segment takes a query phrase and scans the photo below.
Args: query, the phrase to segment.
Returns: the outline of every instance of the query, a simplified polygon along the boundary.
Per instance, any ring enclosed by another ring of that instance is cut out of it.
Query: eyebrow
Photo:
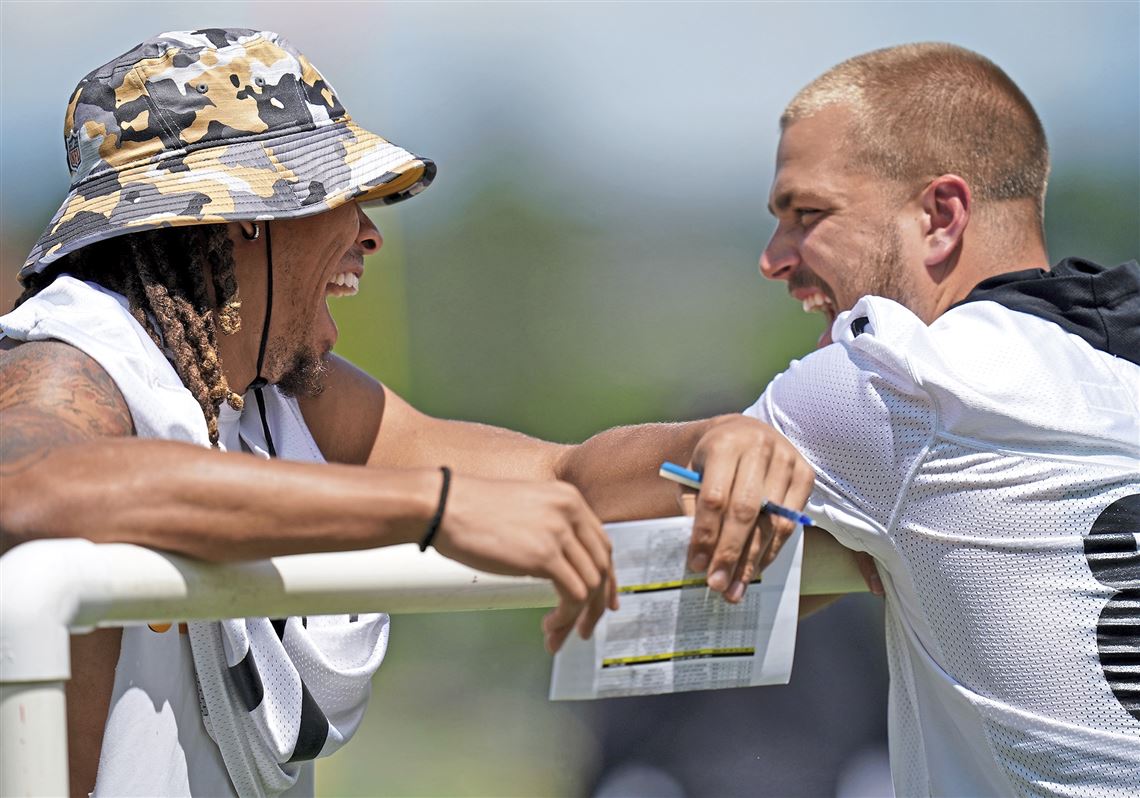
[[[792,204],[794,195],[794,191],[790,190],[786,190],[776,196],[774,202],[769,202],[767,206],[768,212],[773,216],[777,216],[779,212],[786,211]]]
[[[793,186],[778,193],[772,201],[767,206],[768,212],[774,217],[796,205],[807,205],[820,208],[831,207],[834,203],[834,199],[829,199],[827,195],[810,189],[804,190]]]

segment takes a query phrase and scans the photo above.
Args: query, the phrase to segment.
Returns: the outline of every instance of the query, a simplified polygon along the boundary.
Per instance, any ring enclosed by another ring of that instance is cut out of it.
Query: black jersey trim
[[[1105,267],[1083,259],[1067,257],[1049,271],[1035,269],[1011,272],[993,277],[979,283],[956,307],[972,301],[994,301],[1012,310],[1027,313],[1058,324],[1067,332],[1078,336],[1097,349],[1140,365],[1140,263],[1130,261],[1114,267]]]

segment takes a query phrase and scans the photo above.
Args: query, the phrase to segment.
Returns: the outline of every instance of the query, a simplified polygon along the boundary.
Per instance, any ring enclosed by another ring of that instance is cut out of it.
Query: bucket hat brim
[[[331,210],[350,201],[389,204],[414,196],[430,184],[437,169],[431,160],[419,157],[356,125],[347,115],[332,123],[285,134],[276,131],[270,138],[251,136],[227,139],[227,143],[163,154],[161,158],[135,166],[87,175],[70,193],[30,253],[19,274],[21,280],[47,267],[54,261],[85,246],[120,235],[160,227],[243,221],[299,218]]]

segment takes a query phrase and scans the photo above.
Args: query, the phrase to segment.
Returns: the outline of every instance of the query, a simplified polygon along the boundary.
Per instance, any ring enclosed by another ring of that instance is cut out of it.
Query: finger
[[[724,514],[731,494],[736,468],[735,458],[717,455],[710,454],[704,465],[700,489],[696,496],[690,551],[689,568],[696,572],[703,572],[708,568],[721,534]]]
[[[794,482],[795,470],[800,457],[788,445],[777,449],[772,456],[766,482],[767,500],[783,506],[789,506],[789,493]],[[760,573],[774,561],[782,549],[784,544],[794,531],[796,526],[794,521],[769,513],[763,513],[766,527],[766,545],[757,563],[757,568]],[[797,508],[802,507],[802,499]]]
[[[709,555],[702,545],[698,545],[698,535],[695,530],[691,536],[686,558],[689,571],[702,572],[707,567]],[[697,491],[683,486],[678,495],[678,501],[683,515],[690,517],[695,517],[697,498]]]
[[[758,528],[754,527],[745,548],[745,554],[740,559],[733,575],[731,583],[724,595],[725,600],[734,604],[741,601],[756,570],[755,563],[759,558],[763,547],[762,536]]]
[[[577,573],[580,584],[586,588],[586,594],[581,597],[581,604],[585,605],[594,600],[594,596],[603,592],[605,585],[605,576],[609,569],[598,570],[593,559],[579,538],[568,534],[562,542],[562,555],[570,565]]]
[[[607,584],[603,584],[591,597],[579,620],[577,627],[579,635],[583,640],[589,640],[599,620],[605,611],[609,594]]]
[[[592,589],[584,611],[579,618],[577,627],[580,637],[584,640],[589,639],[598,621],[611,601],[615,599],[614,592],[611,588],[612,580],[612,571],[608,570],[599,575],[599,581],[596,588]]]
[[[607,573],[612,567],[612,544],[601,522],[575,489],[575,500],[571,518],[575,534],[590,556],[598,573]]]
[[[697,491],[691,488],[685,487],[681,487],[678,494],[678,503],[682,514],[691,517],[695,515],[697,496]]]
[[[563,626],[548,621],[550,618],[561,611],[559,607],[549,613],[545,616],[542,624],[544,633],[544,646],[547,652],[552,655],[557,653],[562,647],[572,628],[572,624]]]
[[[568,540],[564,546],[567,558],[578,571],[589,591],[586,607],[578,619],[578,632],[583,639],[588,639],[608,605],[616,605],[616,592],[613,587],[612,543],[601,522],[576,491],[577,501],[575,505],[574,524],[575,537]]]
[[[585,615],[584,609],[592,597],[587,595],[585,584],[578,581],[582,593],[578,594],[575,587],[565,592],[556,581],[555,587],[560,597],[558,605],[544,617],[542,624],[545,646],[548,652],[553,654],[560,650],[579,618]],[[565,567],[561,578],[568,583],[572,583],[576,573],[566,560],[561,562]],[[589,626],[589,632],[592,633],[596,619]]]
[[[750,586],[763,572],[765,557],[773,546],[774,532],[771,522],[770,516],[762,514],[758,519],[751,546],[742,566],[742,573],[738,578],[740,582],[739,589],[739,598],[743,598]]]
[[[560,558],[550,565],[548,572],[560,600],[555,609],[544,618],[543,627],[545,631],[570,629],[580,614],[589,596],[589,590],[576,571],[567,560]]]
[[[578,572],[588,591],[584,607],[577,619],[579,632],[584,639],[588,639],[595,623],[604,611],[607,594],[607,582],[611,572],[610,563],[609,543],[599,525],[596,533],[587,523],[575,526],[577,536],[568,536],[564,544],[565,557]],[[592,540],[594,550],[598,551],[601,562],[600,569],[582,538],[588,538]]]
[[[604,586],[605,576],[608,572],[608,555],[604,561],[600,570],[581,538],[577,535],[566,535],[563,544],[563,555],[576,572],[587,591],[587,595],[583,597],[584,603],[592,599],[595,594],[601,592]]]
[[[801,457],[797,457],[786,499],[786,506],[798,511],[803,510],[815,487],[815,472],[807,462]]]
[[[864,580],[867,585],[870,592],[874,595],[882,597],[885,593],[882,581],[877,569],[877,566],[873,558],[868,554],[864,552],[853,552],[854,559]]]
[[[542,623],[545,647],[549,653],[554,654],[560,649],[574,627],[574,623],[581,611],[575,608],[581,607],[574,602],[562,599],[556,607],[544,616]]]
[[[611,573],[608,582],[608,588],[609,598],[608,605],[611,610],[616,611],[620,609],[619,592],[616,575],[616,573]]]
[[[737,469],[730,499],[724,515],[720,535],[710,562],[708,584],[710,588],[718,592],[724,592],[730,588],[732,575],[737,571],[741,558],[746,555],[748,542],[752,534],[764,497],[767,467],[767,456],[762,448],[751,447],[737,460]]]

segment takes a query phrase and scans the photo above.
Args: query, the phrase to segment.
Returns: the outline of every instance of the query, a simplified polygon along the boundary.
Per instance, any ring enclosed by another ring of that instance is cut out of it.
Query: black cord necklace
[[[257,361],[257,370],[256,377],[247,388],[247,392],[252,388],[256,400],[268,451],[270,457],[274,459],[277,455],[268,424],[263,389],[269,384],[262,374],[269,335],[273,301],[273,270],[271,236],[271,226],[269,221],[265,221],[266,266],[267,284],[266,307]]]

